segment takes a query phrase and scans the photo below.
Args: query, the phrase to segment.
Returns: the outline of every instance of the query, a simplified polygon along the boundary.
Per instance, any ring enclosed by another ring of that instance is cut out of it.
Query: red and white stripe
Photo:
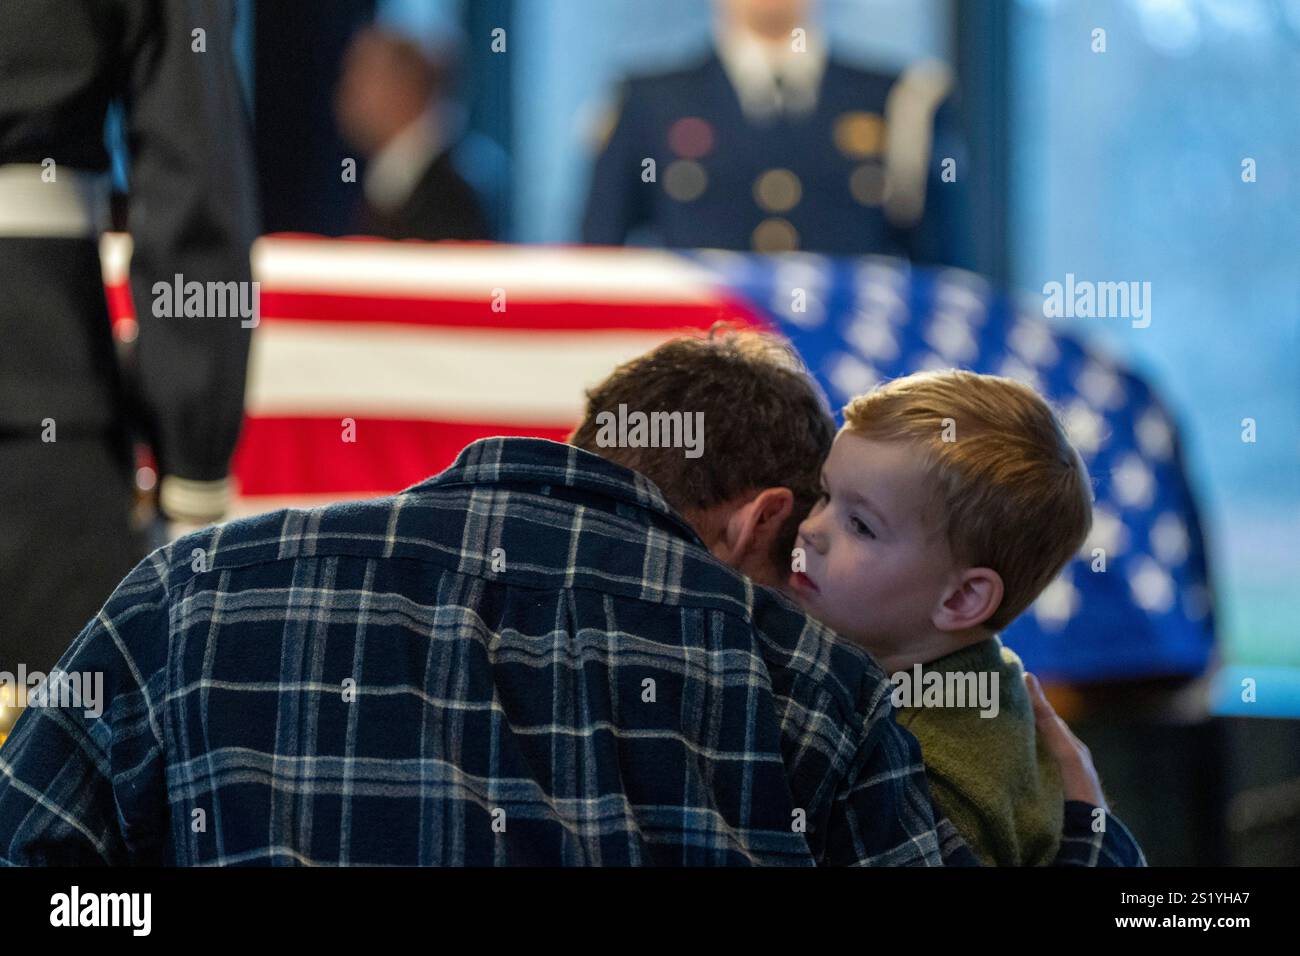
[[[683,257],[661,250],[407,242],[277,236],[258,239],[252,257],[254,279],[260,283],[261,322],[252,339],[245,428],[234,462],[241,514],[282,506],[390,493],[440,471],[469,442],[489,435],[528,435],[562,440],[583,414],[584,392],[624,362],[685,329],[706,329],[719,319],[757,327],[768,324],[753,308],[717,284],[709,271]],[[123,252],[124,237],[105,237],[105,278],[116,319],[121,322],[129,248]],[[348,420],[354,423],[355,442],[344,441]]]

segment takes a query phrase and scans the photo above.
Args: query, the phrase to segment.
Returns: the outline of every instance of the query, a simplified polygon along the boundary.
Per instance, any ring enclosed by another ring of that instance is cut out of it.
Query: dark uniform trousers
[[[16,672],[19,663],[46,673],[145,551],[145,536],[132,530],[130,518],[133,485],[131,447],[122,425],[124,396],[117,371],[96,242],[89,239],[0,237],[0,602],[0,671]]]

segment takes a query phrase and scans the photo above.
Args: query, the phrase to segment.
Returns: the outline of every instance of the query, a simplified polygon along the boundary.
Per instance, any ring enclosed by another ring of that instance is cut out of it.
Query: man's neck
[[[788,48],[796,25],[792,21],[789,25],[773,30],[761,32],[745,26],[741,28],[752,40],[771,48]]]
[[[746,116],[752,122],[763,124],[779,111],[802,116],[814,110],[827,57],[825,48],[816,31],[809,31],[797,49],[788,35],[772,42],[748,30],[728,30],[724,28],[715,34],[716,50]],[[779,77],[780,87],[774,91],[774,82]]]
[[[743,22],[725,20],[718,24],[717,33],[733,37],[740,42],[752,43],[761,47],[774,57],[779,58],[791,50],[792,32],[798,24],[791,21],[788,28],[784,27],[760,31]]]

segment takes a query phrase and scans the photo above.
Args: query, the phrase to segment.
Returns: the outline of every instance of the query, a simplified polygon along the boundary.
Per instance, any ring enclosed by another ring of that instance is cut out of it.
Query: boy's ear
[[[960,631],[979,626],[995,613],[1002,601],[1004,590],[1003,580],[996,571],[985,567],[967,568],[961,573],[955,586],[951,587],[933,613],[931,621],[941,631]]]

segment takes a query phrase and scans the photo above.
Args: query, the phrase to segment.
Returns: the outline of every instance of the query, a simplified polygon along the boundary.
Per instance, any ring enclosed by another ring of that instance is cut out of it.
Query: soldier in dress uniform
[[[234,4],[223,0],[7,0],[0,10],[0,427],[0,670],[48,670],[145,550],[146,542],[129,520],[133,499],[132,436],[148,438],[158,464],[160,509],[174,523],[197,525],[221,519],[229,505],[228,467],[241,422],[250,328],[240,317],[154,316],[154,282],[249,283],[249,249],[259,224],[247,123],[231,49]],[[128,381],[114,352],[97,243],[107,219],[105,116],[114,101],[122,106],[129,157],[128,226],[134,245],[130,280],[138,319],[135,375]]]
[[[874,72],[841,62],[809,21],[810,0],[719,0],[713,48],[702,59],[670,72],[629,79],[622,86],[618,113],[607,122],[584,217],[583,240],[594,244],[621,244],[641,237],[671,247],[703,247],[766,252],[801,250],[840,254],[887,253],[929,262],[960,264],[965,236],[961,168],[964,159],[950,101],[951,73],[938,62],[921,63],[898,76]]]

